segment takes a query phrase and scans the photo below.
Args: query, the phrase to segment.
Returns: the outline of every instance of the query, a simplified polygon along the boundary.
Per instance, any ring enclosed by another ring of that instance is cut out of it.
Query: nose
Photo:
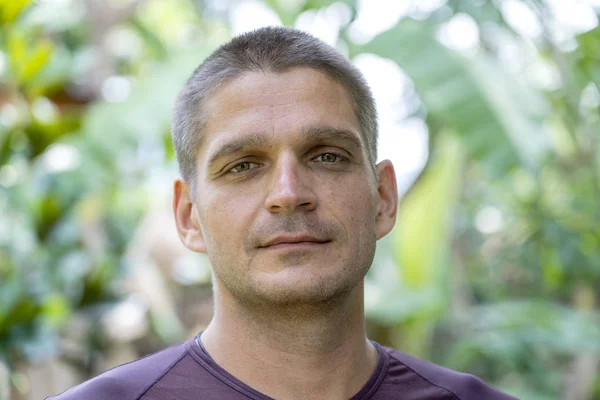
[[[301,170],[301,166],[293,156],[284,156],[279,159],[269,183],[265,205],[268,210],[273,213],[293,214],[302,211],[310,211],[315,209],[317,202],[317,197],[306,182],[310,177],[306,176],[302,177]]]

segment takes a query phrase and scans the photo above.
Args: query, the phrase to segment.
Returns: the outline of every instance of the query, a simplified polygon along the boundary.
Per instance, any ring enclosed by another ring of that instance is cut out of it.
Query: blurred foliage
[[[412,81],[420,103],[411,118],[423,118],[429,130],[429,162],[401,202],[397,230],[379,243],[376,259],[365,284],[370,336],[379,342],[475,375],[523,399],[600,399],[600,194],[598,140],[600,124],[600,27],[576,30],[559,24],[559,16],[546,1],[450,0],[424,12],[418,2],[412,2],[407,16],[366,44],[353,40],[353,23],[360,15],[361,4],[353,1],[263,0],[285,25],[293,26],[300,16],[319,15],[343,4],[349,19],[340,24],[338,45],[353,57],[367,52],[394,61]],[[53,357],[70,358],[60,340],[73,319],[85,318],[95,325],[130,294],[123,280],[133,267],[127,255],[135,232],[145,214],[170,195],[168,179],[175,169],[169,130],[170,112],[176,93],[195,66],[232,33],[227,13],[244,2],[142,0],[127,2],[0,0],[0,361],[17,371],[21,362],[34,363]],[[100,331],[91,330],[80,365],[89,371],[107,344]],[[155,319],[150,334],[158,338],[156,348],[180,339],[176,321]],[[508,3],[519,3],[540,29],[527,35],[507,14]],[[453,41],[452,31],[460,21],[476,27],[474,44],[465,47]]]

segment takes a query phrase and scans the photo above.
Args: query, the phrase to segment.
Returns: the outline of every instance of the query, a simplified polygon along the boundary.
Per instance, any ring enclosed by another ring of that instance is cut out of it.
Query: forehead
[[[279,141],[300,140],[299,133],[314,126],[326,126],[337,129],[356,132],[361,142],[360,125],[353,108],[347,90],[339,83],[325,74],[312,68],[296,68],[282,73],[264,72],[248,72],[228,82],[218,89],[204,104],[203,112],[207,117],[203,132],[202,145],[198,152],[200,156],[204,153],[210,153],[211,149],[227,141],[243,135],[261,133],[268,134],[274,142]]]

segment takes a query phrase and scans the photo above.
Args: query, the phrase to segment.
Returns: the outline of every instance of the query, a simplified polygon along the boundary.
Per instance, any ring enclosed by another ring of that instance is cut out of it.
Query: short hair
[[[322,72],[334,79],[346,89],[355,113],[358,119],[367,148],[367,155],[374,170],[377,155],[377,115],[374,100],[369,87],[360,71],[345,57],[334,48],[309,34],[295,29],[279,27],[265,27],[236,37],[216,50],[198,66],[180,92],[175,105],[172,126],[172,137],[182,177],[194,188],[196,176],[196,163],[197,151],[201,144],[203,127],[209,116],[203,114],[203,105],[212,94],[223,84],[248,72],[270,72],[281,73],[295,67],[310,67]]]

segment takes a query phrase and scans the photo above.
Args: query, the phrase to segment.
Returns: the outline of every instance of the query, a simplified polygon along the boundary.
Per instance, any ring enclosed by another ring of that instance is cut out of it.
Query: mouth
[[[321,248],[332,241],[298,241],[296,242],[282,242],[274,244],[267,246],[260,247],[260,249],[267,250],[312,250]]]

